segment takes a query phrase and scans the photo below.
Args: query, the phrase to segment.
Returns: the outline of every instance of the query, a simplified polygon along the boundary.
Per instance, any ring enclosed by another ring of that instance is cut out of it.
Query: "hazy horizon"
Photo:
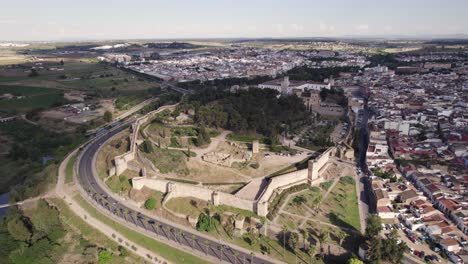
[[[446,36],[466,35],[468,31],[468,17],[464,13],[468,8],[468,2],[460,0],[445,1],[435,0],[425,0],[381,2],[369,0],[347,1],[343,0],[317,1],[296,0],[290,1],[268,0],[246,1],[241,0],[197,1],[162,1],[136,0],[131,2],[120,0],[112,1],[90,1],[53,0],[39,1],[26,0],[3,4],[0,13],[0,41],[81,41],[131,39],[195,39],[254,38],[303,38],[378,37]]]

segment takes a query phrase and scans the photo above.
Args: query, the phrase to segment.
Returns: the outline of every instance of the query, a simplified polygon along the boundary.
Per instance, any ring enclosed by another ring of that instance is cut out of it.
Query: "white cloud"
[[[335,27],[333,25],[329,25],[323,22],[320,22],[319,25],[319,30],[323,33],[331,33],[335,31]]]
[[[393,29],[393,27],[388,25],[387,24],[384,28],[385,31],[392,31]]]
[[[363,24],[356,26],[356,30],[361,31],[365,31],[369,30],[369,25],[367,24]]]
[[[300,32],[298,31],[303,31],[304,28],[303,25],[295,24],[290,24],[290,28],[291,27],[293,31]]]
[[[276,30],[280,33],[282,33],[280,34],[284,33],[284,25],[282,24],[276,24]]]

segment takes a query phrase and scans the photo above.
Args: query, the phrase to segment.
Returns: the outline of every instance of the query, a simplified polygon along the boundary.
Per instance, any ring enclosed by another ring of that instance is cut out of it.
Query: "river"
[[[8,203],[9,199],[9,193],[7,192],[8,193],[4,193],[0,195],[0,204],[4,204]],[[0,208],[0,217],[3,217],[6,213],[8,211],[8,207],[6,208]]]

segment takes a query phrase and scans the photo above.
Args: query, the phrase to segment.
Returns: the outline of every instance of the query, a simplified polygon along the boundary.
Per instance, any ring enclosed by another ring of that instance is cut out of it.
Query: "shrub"
[[[199,216],[197,223],[196,228],[198,231],[204,231],[209,232],[215,229],[215,223],[214,219],[206,214],[202,213]]]
[[[343,177],[339,180],[343,183],[348,184],[355,184],[355,179],[353,177],[349,176],[344,176],[346,177]]]
[[[156,208],[156,199],[152,197],[148,199],[147,199],[145,203],[145,208],[149,210],[152,210]]]
[[[108,251],[105,249],[101,250],[100,249],[98,256],[98,263],[100,264],[104,264],[111,263],[112,257],[112,253]]]
[[[257,169],[261,166],[257,163],[254,163],[250,164],[250,167],[254,168],[252,169]]]

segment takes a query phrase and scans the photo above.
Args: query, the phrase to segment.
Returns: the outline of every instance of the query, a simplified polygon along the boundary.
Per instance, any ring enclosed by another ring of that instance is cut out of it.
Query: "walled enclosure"
[[[256,213],[261,216],[266,216],[268,213],[268,207],[274,197],[282,192],[283,190],[299,184],[307,183],[312,186],[317,185],[324,180],[320,176],[321,169],[327,164],[330,156],[335,155],[337,150],[336,147],[331,147],[315,159],[308,162],[308,168],[274,177],[268,179],[268,183],[261,193],[257,200],[248,200],[235,195],[213,190],[200,186],[154,178],[136,177],[132,179],[132,185],[134,189],[141,190],[144,186],[167,194],[165,200],[178,197],[192,197],[211,202],[215,205],[221,204],[251,211]],[[161,107],[136,120],[132,125],[132,133],[130,136],[130,150],[127,152],[114,158],[115,167],[111,168],[108,176],[119,175],[125,171],[128,167],[127,163],[135,158],[138,144],[137,140],[140,126],[145,123],[154,115],[162,111],[172,109],[178,104]],[[253,142],[253,150],[258,149],[258,142]]]
[[[144,187],[166,193],[166,201],[172,198],[181,197],[192,197],[211,202],[215,205],[225,205],[251,211],[256,213],[260,216],[266,216],[268,213],[268,207],[273,197],[286,189],[299,184],[307,183],[313,186],[317,185],[324,180],[318,175],[323,166],[327,163],[334,148],[330,148],[325,152],[314,160],[309,161],[309,168],[293,172],[270,178],[267,186],[262,192],[259,199],[255,200],[249,200],[238,197],[235,195],[209,189],[202,186],[183,183],[154,178],[136,177],[132,179],[132,185],[134,189],[140,190]]]

